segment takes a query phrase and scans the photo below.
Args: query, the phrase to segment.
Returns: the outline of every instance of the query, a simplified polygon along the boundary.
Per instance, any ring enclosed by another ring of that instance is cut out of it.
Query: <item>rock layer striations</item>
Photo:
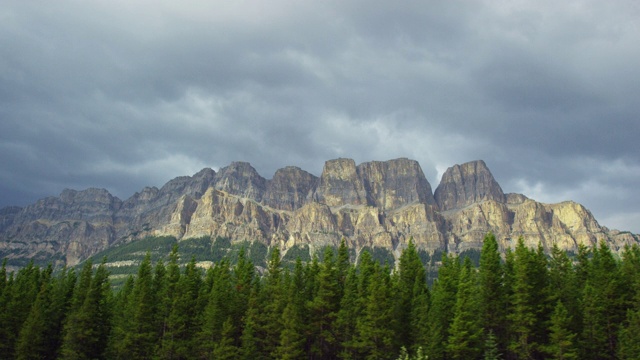
[[[11,207],[0,209],[0,256],[12,259],[49,259],[63,264],[74,265],[90,256],[111,246],[149,236],[173,236],[180,239],[208,236],[229,238],[233,241],[259,241],[286,251],[296,245],[305,245],[314,250],[338,243],[343,237],[358,252],[365,247],[383,247],[398,255],[410,239],[427,252],[442,251],[457,253],[470,249],[479,249],[486,232],[493,231],[503,250],[514,246],[520,236],[531,246],[542,245],[546,250],[556,245],[565,250],[576,251],[579,245],[592,246],[602,239],[616,252],[628,244],[638,243],[640,236],[601,227],[589,211],[581,205],[573,202],[542,204],[519,194],[505,194],[483,161],[475,161],[451,167],[444,174],[434,194],[418,162],[404,158],[395,160],[366,162],[358,165],[351,159],[328,160],[319,178],[297,167],[286,167],[277,171],[270,181],[262,177],[247,162],[235,162],[219,170],[205,169],[192,176],[177,177],[160,188],[148,187],[123,202],[103,189],[65,190],[60,196],[46,198],[24,208]]]

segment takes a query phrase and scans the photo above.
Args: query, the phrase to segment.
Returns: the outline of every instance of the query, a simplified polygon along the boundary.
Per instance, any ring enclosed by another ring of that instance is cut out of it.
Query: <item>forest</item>
[[[365,250],[354,264],[344,240],[337,249],[329,247],[309,261],[298,260],[291,266],[284,266],[278,248],[272,248],[265,270],[259,272],[242,248],[233,263],[226,256],[206,270],[199,267],[194,257],[182,267],[177,244],[166,259],[153,261],[148,254],[137,268],[137,275],[128,277],[122,285],[114,288],[104,262],[86,261],[81,268],[56,270],[31,264],[10,274],[3,265],[0,275],[0,359],[408,359],[640,359],[640,247],[626,247],[619,257],[603,242],[592,248],[581,246],[577,254],[568,254],[558,249],[528,248],[522,238],[502,257],[494,235],[486,234],[478,265],[468,257],[443,254],[436,281],[429,285],[424,265],[414,244],[410,241],[394,267],[376,260]]]

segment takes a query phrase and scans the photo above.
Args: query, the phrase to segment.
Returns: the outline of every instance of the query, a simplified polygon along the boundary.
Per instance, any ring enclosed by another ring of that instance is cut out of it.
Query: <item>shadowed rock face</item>
[[[319,185],[313,197],[315,201],[334,207],[345,205],[367,205],[367,197],[362,179],[358,175],[356,165],[353,159],[342,159],[331,160],[326,162],[321,176]]]
[[[150,235],[169,235],[182,239],[208,235],[227,237],[234,241],[259,241],[286,251],[294,245],[308,245],[313,251],[327,245],[338,245],[342,237],[358,252],[364,247],[385,247],[398,256],[411,238],[419,248],[431,252],[438,250],[458,253],[467,249],[479,249],[486,232],[494,232],[502,250],[515,246],[518,237],[522,236],[530,247],[541,243],[548,250],[556,243],[561,249],[576,251],[579,245],[590,246],[601,240],[607,241],[613,251],[620,251],[625,245],[639,243],[640,236],[601,227],[586,208],[577,203],[542,204],[519,194],[504,194],[484,162],[476,161],[451,167],[445,173],[434,195],[417,161],[406,159],[367,162],[357,165],[350,159],[327,160],[320,178],[296,167],[286,167],[277,171],[271,180],[264,180],[249,163],[235,162],[219,170],[204,169],[191,177],[185,176],[171,180],[161,188],[147,187],[123,202],[104,189],[64,190],[60,196],[46,198],[24,208],[13,207],[0,209],[0,257],[49,259],[57,256],[59,265],[73,265],[114,244],[132,241]]]
[[[431,187],[417,161],[402,158],[383,162],[377,161],[360,164],[357,168],[357,173],[361,177],[366,191],[368,205],[380,208],[386,211],[394,209],[416,202],[434,205],[435,201],[432,192]]]
[[[267,182],[266,189],[266,193],[263,200],[265,204],[273,208],[278,209],[292,211],[298,209],[311,201],[311,197],[318,184],[318,178],[315,176],[297,167],[289,167],[277,170],[272,179]]]
[[[261,201],[266,191],[266,180],[258,174],[256,170],[247,162],[233,162],[232,164],[219,170],[214,182],[214,187],[218,190],[224,191],[234,195],[250,198],[257,201]]]
[[[444,211],[463,208],[472,204],[487,200],[492,200],[500,202],[505,202],[506,198],[501,188],[483,161],[479,160],[451,167],[443,174],[441,181],[435,192],[435,199],[441,212]]]

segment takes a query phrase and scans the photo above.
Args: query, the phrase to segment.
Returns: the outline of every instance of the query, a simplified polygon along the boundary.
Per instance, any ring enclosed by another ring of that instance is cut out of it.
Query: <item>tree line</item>
[[[467,258],[444,254],[436,282],[428,287],[424,266],[412,241],[407,245],[394,269],[373,260],[370,254],[363,250],[356,265],[352,263],[344,240],[338,249],[326,248],[321,257],[305,263],[298,260],[291,269],[282,265],[278,248],[273,248],[264,274],[259,274],[242,249],[233,265],[225,258],[206,271],[198,267],[195,259],[180,267],[177,245],[166,260],[153,263],[148,255],[141,263],[136,276],[130,276],[119,290],[112,289],[105,261],[97,265],[88,260],[78,272],[70,268],[54,273],[52,267],[40,268],[31,264],[14,273],[7,273],[4,264],[0,274],[0,359],[427,359],[640,359],[640,247],[627,247],[619,258],[603,243],[591,248],[581,247],[574,257],[554,247],[548,255],[541,247],[529,249],[522,239],[502,258],[494,235],[486,235],[477,267]]]

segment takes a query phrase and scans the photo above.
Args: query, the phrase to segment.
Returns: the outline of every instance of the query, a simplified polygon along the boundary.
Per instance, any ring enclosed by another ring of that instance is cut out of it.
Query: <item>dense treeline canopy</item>
[[[520,239],[514,250],[501,257],[495,237],[487,234],[477,267],[470,259],[444,254],[436,282],[429,286],[423,262],[413,243],[409,243],[393,269],[374,260],[370,253],[363,251],[354,265],[344,241],[338,249],[326,248],[321,256],[304,263],[299,259],[293,267],[283,266],[278,248],[273,249],[263,275],[258,274],[252,261],[241,250],[233,264],[225,257],[205,271],[194,260],[181,267],[177,245],[166,260],[153,263],[149,255],[141,262],[136,276],[130,276],[120,288],[113,290],[105,263],[95,264],[88,260],[79,272],[69,269],[54,273],[51,267],[28,266],[9,275],[3,265],[0,275],[0,359],[412,359],[551,359],[639,359],[640,351],[640,248],[628,247],[618,259],[604,243],[592,249],[582,247],[575,257],[553,248],[548,256],[542,248],[530,249]]]

